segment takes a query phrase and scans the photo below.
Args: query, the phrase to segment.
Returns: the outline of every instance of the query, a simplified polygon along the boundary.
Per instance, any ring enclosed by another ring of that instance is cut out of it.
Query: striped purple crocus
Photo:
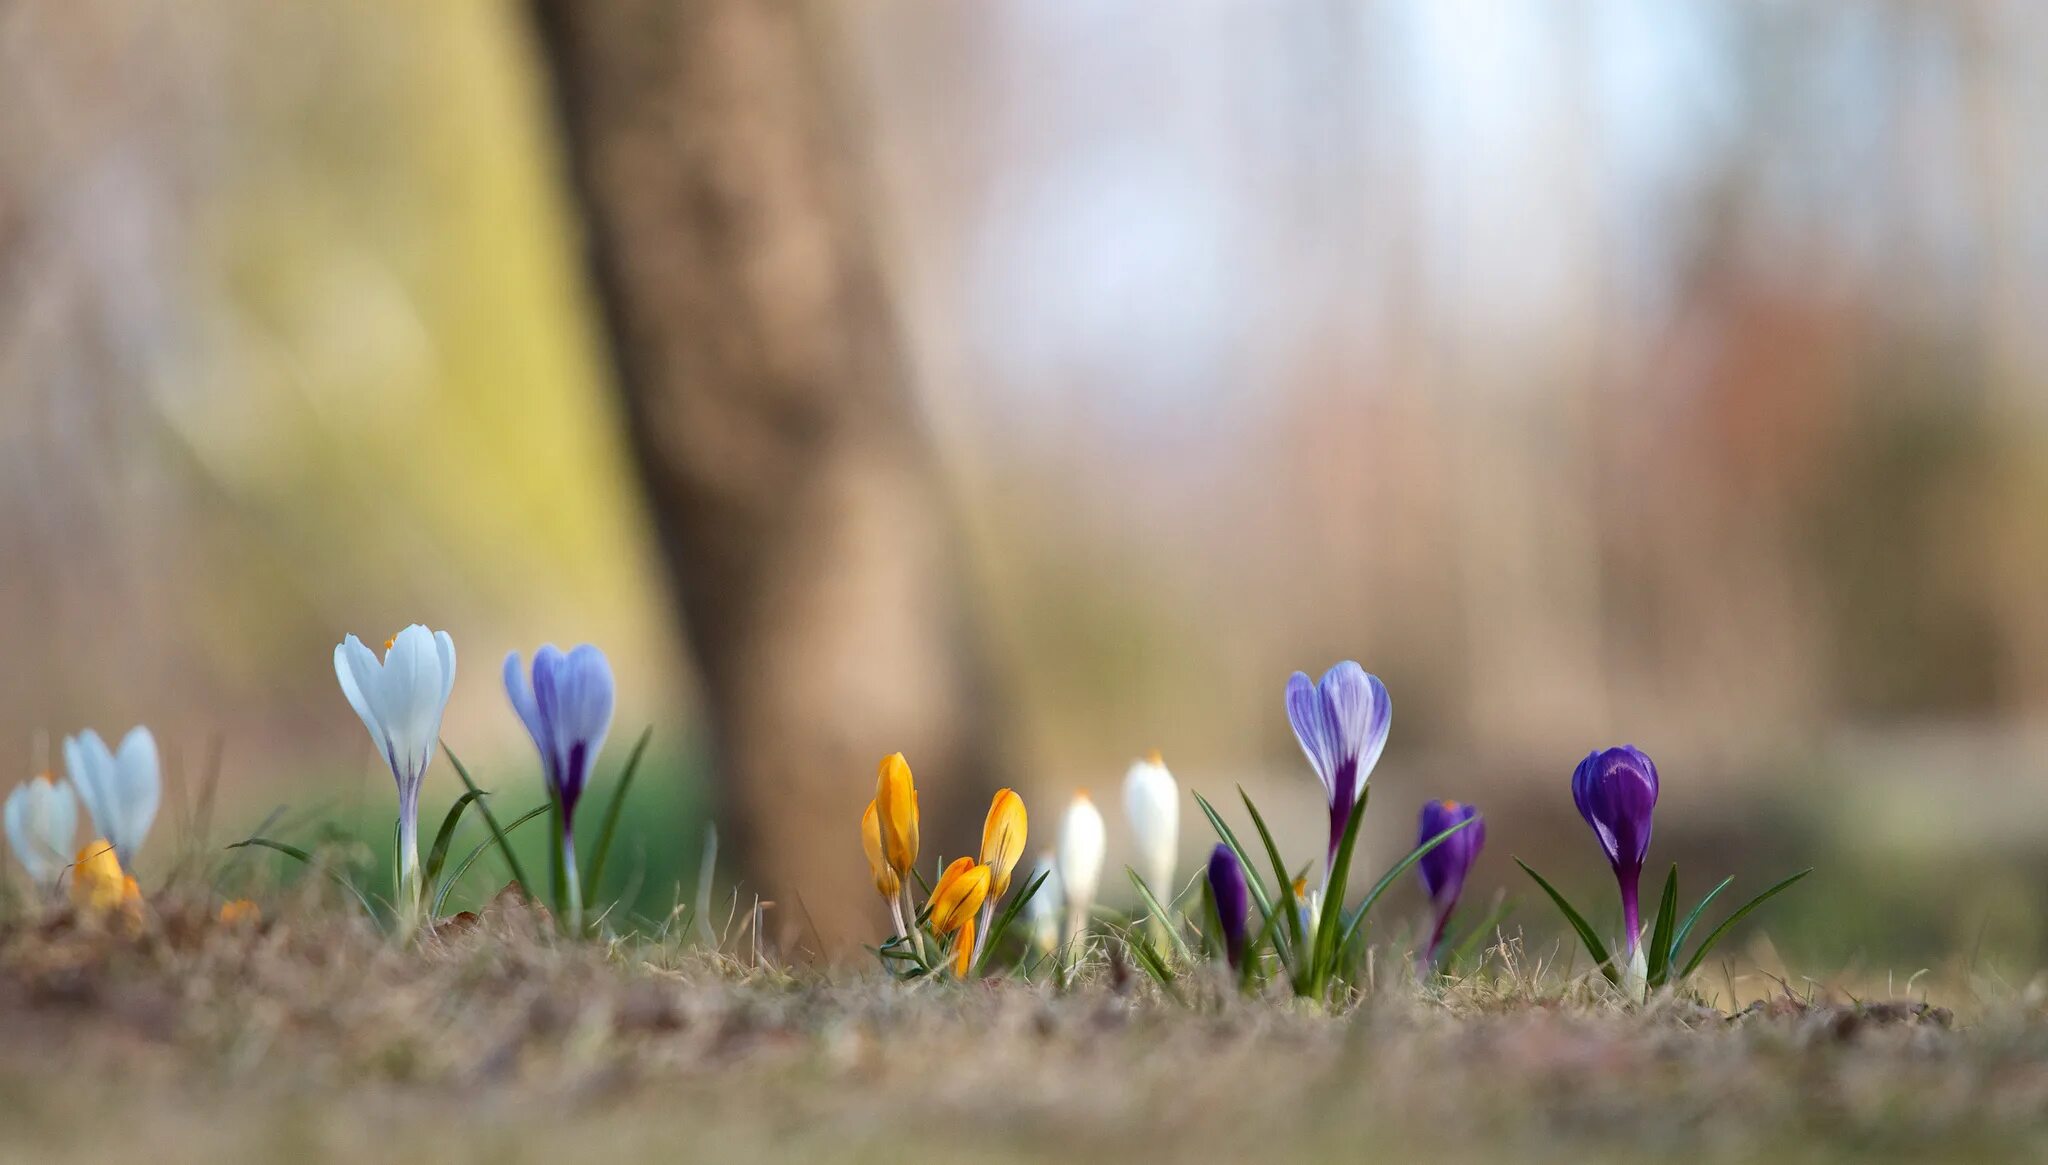
[[[1485,822],[1474,806],[1449,800],[1435,800],[1425,803],[1419,814],[1417,846],[1424,844],[1467,821],[1472,821],[1425,854],[1417,863],[1418,873],[1433,910],[1433,927],[1423,959],[1424,967],[1434,967],[1449,919],[1457,906],[1467,877],[1485,843]]]
[[[1624,913],[1626,956],[1634,957],[1640,944],[1639,881],[1651,838],[1654,810],[1660,789],[1657,768],[1647,755],[1630,745],[1593,752],[1577,766],[1571,783],[1577,809],[1592,827],[1617,877]]]
[[[580,912],[580,889],[574,851],[573,818],[591,770],[607,736],[613,713],[615,687],[611,669],[601,649],[585,644],[565,654],[550,644],[535,652],[530,678],[517,651],[506,656],[503,677],[509,698],[540,752],[547,790],[559,809],[561,836],[559,840],[573,923]]]
[[[1391,702],[1385,685],[1356,662],[1346,660],[1334,666],[1317,682],[1301,671],[1293,674],[1286,687],[1287,714],[1301,747],[1325,789],[1329,808],[1329,838],[1326,859],[1326,876],[1373,769],[1386,745],[1391,723]]]
[[[1208,884],[1218,916],[1228,962],[1233,969],[1240,969],[1245,953],[1249,906],[1249,891],[1245,873],[1240,862],[1228,845],[1219,843],[1212,852],[1207,869]]]

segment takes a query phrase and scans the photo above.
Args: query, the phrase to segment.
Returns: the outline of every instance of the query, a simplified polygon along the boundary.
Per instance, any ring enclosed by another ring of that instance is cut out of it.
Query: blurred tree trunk
[[[673,572],[711,715],[725,850],[746,887],[778,902],[776,931],[844,952],[883,916],[860,853],[857,828],[883,754],[904,750],[922,788],[927,855],[966,852],[978,842],[978,813],[994,780],[985,669],[964,601],[957,549],[862,213],[858,171],[839,152],[845,140],[813,10],[796,0],[535,0],[539,31],[552,76],[617,374],[660,541]]]

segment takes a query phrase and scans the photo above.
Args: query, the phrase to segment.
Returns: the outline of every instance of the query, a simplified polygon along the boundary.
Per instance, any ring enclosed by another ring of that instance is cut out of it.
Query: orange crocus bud
[[[1027,820],[1026,808],[1020,796],[1010,789],[1004,787],[995,795],[985,822],[980,858],[991,870],[989,897],[999,899],[1008,889],[1013,870],[1020,858],[1026,842]]]
[[[885,858],[876,801],[871,801],[864,811],[861,824],[863,846],[871,871],[873,882],[879,894],[886,900],[893,900],[900,891],[901,883],[900,877]]]
[[[73,907],[82,916],[99,924],[120,921],[132,927],[140,926],[142,901],[138,885],[133,877],[124,873],[110,841],[96,838],[79,851],[73,864],[70,896]]]
[[[966,979],[971,971],[976,943],[976,926],[973,918],[970,914],[962,923],[956,940],[956,947],[953,963],[953,970],[956,978]]]
[[[929,923],[935,933],[946,934],[958,929],[975,914],[989,894],[991,872],[988,866],[975,863],[972,858],[962,857],[949,866],[931,897]]]
[[[218,923],[226,928],[246,924],[256,924],[261,922],[262,914],[259,906],[251,900],[244,898],[229,901],[223,904],[218,913]]]
[[[900,878],[909,874],[916,862],[919,843],[917,795],[910,769],[902,753],[893,753],[880,762],[875,800],[880,837],[888,864]]]

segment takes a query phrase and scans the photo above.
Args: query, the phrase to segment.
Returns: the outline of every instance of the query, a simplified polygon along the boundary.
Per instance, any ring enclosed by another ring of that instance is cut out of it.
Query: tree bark
[[[942,502],[935,463],[908,390],[905,361],[862,215],[859,175],[846,156],[811,9],[797,0],[534,0],[540,39],[552,76],[592,272],[656,529],[677,588],[710,719],[727,870],[777,904],[778,930],[839,953],[877,937],[884,912],[869,880],[856,831],[883,754],[904,750],[922,789],[927,856],[968,852],[978,841],[978,815],[995,780],[986,671],[964,597],[956,531]]]

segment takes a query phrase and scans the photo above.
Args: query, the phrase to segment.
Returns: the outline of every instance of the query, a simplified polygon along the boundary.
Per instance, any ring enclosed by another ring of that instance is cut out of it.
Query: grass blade
[[[1524,870],[1550,898],[1578,934],[1590,955],[1608,981],[1616,986],[1620,985],[1621,976],[1612,959],[1594,931],[1577,910],[1547,881],[1519,858],[1515,858],[1516,864]]]
[[[481,855],[494,846],[502,846],[503,839],[520,826],[537,817],[548,809],[549,805],[541,805],[521,815],[501,832],[473,847],[449,876],[440,883],[432,905],[431,916],[437,918],[442,917],[446,901],[453,889]],[[525,885],[520,883],[522,892],[526,892]]]
[[[1127,865],[1126,871],[1147,910],[1164,924],[1178,955],[1183,962],[1192,963],[1194,959],[1177,923],[1159,902],[1144,880],[1134,869]]]
[[[489,804],[488,796],[480,795],[476,803],[510,869],[512,876],[529,899],[537,900],[533,885],[526,875],[516,855],[506,840],[506,832],[500,825]],[[467,789],[481,794],[482,792],[455,753],[443,742],[442,749]]]
[[[263,837],[250,837],[240,842],[232,843],[225,847],[229,850],[250,847],[266,848],[289,856],[332,879],[348,891],[359,903],[367,915],[373,919],[377,918],[377,913],[368,898],[354,882],[342,873],[319,861],[304,849]]]
[[[1256,806],[1240,785],[1238,790],[1264,845],[1278,883],[1280,897],[1286,900],[1289,908],[1283,911],[1286,921],[1285,927],[1291,949],[1297,951],[1304,950],[1306,937],[1302,932],[1299,913],[1293,909],[1292,883],[1273,837]],[[1276,951],[1285,962],[1288,954],[1276,948]]]
[[[1689,977],[1697,968],[1714,945],[1740,920],[1763,903],[1794,884],[1813,872],[1811,867],[1801,870],[1773,885],[1749,901],[1733,913],[1703,939],[1682,972],[1680,978]]]
[[[455,832],[465,809],[482,795],[481,791],[469,790],[461,795],[446,814],[437,832],[424,867],[424,883],[434,885],[445,862]]]
[[[1684,945],[1704,911],[1713,900],[1732,883],[1734,876],[1730,875],[1717,884],[1693,909],[1673,936],[1669,949],[1669,965],[1676,965]]]
[[[1386,871],[1364,898],[1344,929],[1340,948],[1349,946],[1370,910],[1395,881],[1424,856],[1461,829],[1465,829],[1480,818],[1472,817],[1455,824],[1415,848]]]
[[[1246,873],[1249,890],[1262,915],[1269,915],[1273,909],[1273,900],[1267,894],[1260,878],[1246,851],[1233,832],[1209,802],[1198,792],[1193,792],[1194,798],[1223,843],[1231,849]],[[1286,890],[1284,883],[1280,889]]]
[[[592,855],[589,875],[583,888],[584,905],[587,910],[593,903],[614,839],[616,829],[627,795],[652,736],[653,729],[650,724],[639,736],[623,768],[605,815],[596,846]]]
[[[1139,964],[1177,1005],[1186,1006],[1186,1001],[1174,980],[1173,974],[1147,938],[1134,927],[1124,933],[1125,944]]]
[[[1654,989],[1662,986],[1666,980],[1670,963],[1670,945],[1677,909],[1678,867],[1673,863],[1662,892],[1658,913],[1652,927],[1652,933],[1646,952],[1645,978],[1648,987]]]

